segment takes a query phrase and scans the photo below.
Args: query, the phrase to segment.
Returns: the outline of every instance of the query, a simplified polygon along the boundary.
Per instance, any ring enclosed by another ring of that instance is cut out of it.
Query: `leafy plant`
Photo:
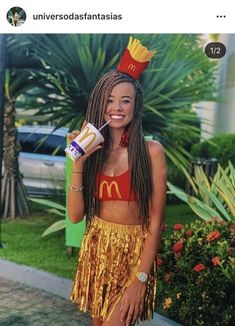
[[[58,215],[64,217],[63,219],[58,221],[54,223],[43,232],[42,237],[43,237],[52,233],[58,232],[59,231],[63,229],[65,229],[66,225],[65,217],[66,207],[62,205],[57,203],[50,200],[45,199],[33,198],[29,198],[31,201],[50,207],[47,211],[49,213],[57,214]]]
[[[230,220],[235,221],[235,169],[230,161],[226,169],[223,169],[219,164],[217,171],[213,177],[208,178],[202,167],[198,166],[195,167],[195,176],[188,178],[192,186],[196,196],[190,196],[183,190],[175,186],[168,182],[169,193],[173,194],[188,204],[195,214],[205,220],[209,220],[216,216],[220,219],[230,221]]]
[[[216,326],[233,324],[234,312],[233,306],[234,294],[232,289],[235,277],[235,262],[234,239],[235,225],[230,222],[218,221],[218,219],[212,219],[207,222],[199,220],[189,225],[175,224],[174,229],[163,235],[158,257],[156,261],[158,268],[158,287],[157,306],[159,312],[185,325],[211,325]]]
[[[224,167],[226,167],[228,163],[228,161],[231,161],[233,165],[234,163],[235,165],[235,153],[234,149],[235,139],[235,133],[233,134],[219,134],[214,137],[199,143],[194,143],[191,150],[191,154],[195,157],[204,158],[206,159],[215,158],[219,159],[220,164]]]
[[[188,133],[193,138],[198,137],[200,130],[197,125],[198,119],[192,112],[192,105],[198,102],[208,100],[216,100],[215,94],[216,90],[215,74],[217,70],[217,64],[207,58],[204,54],[204,45],[199,35],[177,35],[173,34],[155,35],[142,35],[132,35],[139,38],[143,44],[152,49],[157,49],[157,54],[153,59],[149,68],[142,76],[140,81],[145,91],[145,115],[143,121],[143,129],[146,134],[151,134],[165,146],[167,155],[178,167],[187,166],[190,153],[182,147],[175,135]],[[28,42],[32,44],[32,56],[41,61],[41,81],[35,85],[36,92],[41,101],[36,101],[28,107],[40,108],[38,114],[52,114],[48,119],[53,121],[58,127],[66,125],[71,129],[79,128],[86,112],[88,99],[94,86],[99,78],[106,72],[117,67],[120,56],[128,43],[128,35],[106,34],[80,35],[46,35],[28,36]],[[32,91],[26,93],[32,98]],[[187,169],[183,169],[186,174]]]

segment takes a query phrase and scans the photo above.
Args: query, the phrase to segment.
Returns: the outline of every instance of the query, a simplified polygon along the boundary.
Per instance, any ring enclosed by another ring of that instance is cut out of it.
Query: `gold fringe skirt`
[[[128,225],[118,224],[106,221],[98,217],[94,217],[89,224],[81,244],[76,275],[71,296],[71,300],[78,305],[80,310],[85,312],[88,311],[93,318],[100,318],[108,321],[115,307],[121,298],[125,290],[131,283],[134,278],[140,263],[140,258],[147,233],[142,225]],[[155,301],[156,285],[155,269],[154,267],[147,282],[147,287],[144,302],[144,306],[140,321],[149,320],[153,318],[153,314]]]

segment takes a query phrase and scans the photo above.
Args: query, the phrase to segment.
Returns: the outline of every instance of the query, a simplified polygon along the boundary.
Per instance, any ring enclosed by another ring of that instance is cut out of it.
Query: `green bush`
[[[198,157],[207,159],[211,158],[215,158],[219,159],[221,165],[224,167],[227,165],[229,160],[235,165],[235,134],[220,134],[208,140],[204,141],[196,144],[192,146],[191,150],[191,154],[196,158]]]
[[[234,311],[232,302],[234,295],[232,289],[235,275],[234,238],[235,225],[230,222],[219,222],[216,218],[207,222],[197,221],[188,225],[174,224],[174,231],[168,231],[163,237],[157,260],[158,270],[158,296],[157,309],[161,313],[185,325],[232,325]]]

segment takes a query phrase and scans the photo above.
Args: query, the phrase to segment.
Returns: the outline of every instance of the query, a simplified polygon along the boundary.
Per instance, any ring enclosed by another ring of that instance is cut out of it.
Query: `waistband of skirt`
[[[135,231],[142,231],[146,230],[146,227],[144,225],[140,224],[128,225],[130,224],[121,224],[108,221],[101,218],[97,216],[94,216],[91,220],[91,225],[96,225],[102,227],[108,228],[117,231]]]

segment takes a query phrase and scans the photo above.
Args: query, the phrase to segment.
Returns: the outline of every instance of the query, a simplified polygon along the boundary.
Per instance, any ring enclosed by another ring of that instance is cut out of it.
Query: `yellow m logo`
[[[88,144],[84,147],[84,150],[87,150],[89,147],[94,141],[96,137],[96,134],[94,132],[90,132],[89,129],[89,127],[85,127],[82,131],[82,136],[79,140],[81,143],[86,139],[89,137],[92,137]]]
[[[104,184],[107,188],[107,192],[108,198],[111,198],[112,196],[112,187],[114,187],[117,195],[120,200],[122,198],[120,193],[118,185],[116,181],[112,181],[110,184],[106,181],[104,181],[100,183],[99,190],[99,198],[102,198],[103,196],[103,192]]]
[[[136,67],[134,64],[129,64],[128,69],[133,70],[131,71],[135,71]]]

